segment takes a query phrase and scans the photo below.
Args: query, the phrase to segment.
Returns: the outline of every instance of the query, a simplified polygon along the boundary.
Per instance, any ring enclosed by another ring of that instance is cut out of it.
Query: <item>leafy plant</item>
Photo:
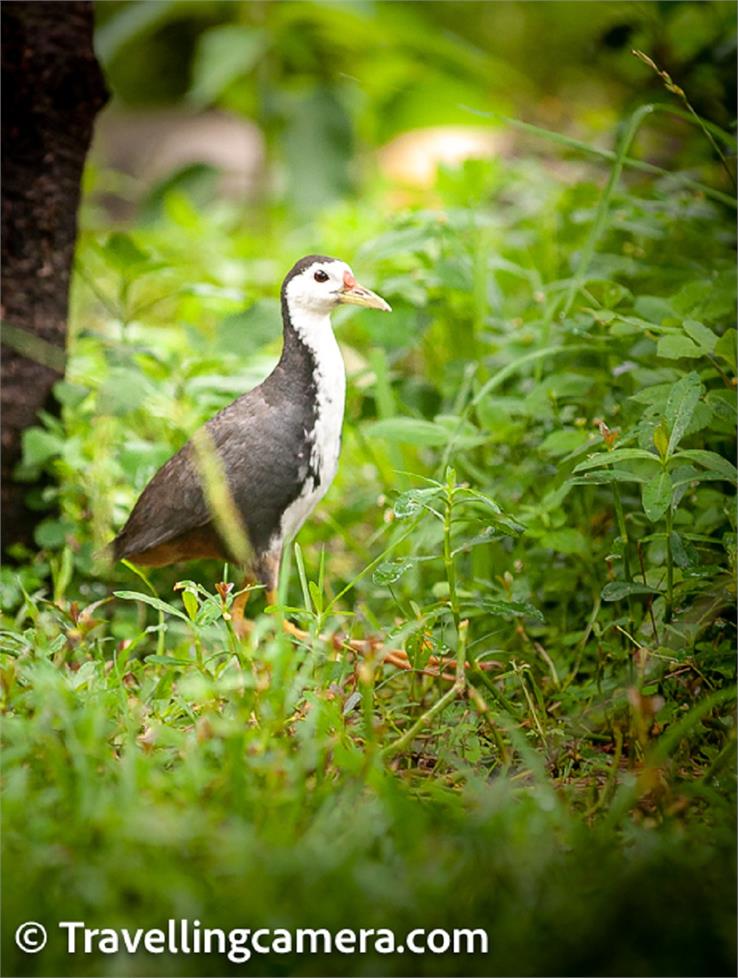
[[[8,931],[25,919],[85,919],[92,927],[191,916],[218,926],[483,926],[491,935],[488,960],[425,956],[422,973],[723,974],[733,969],[734,866],[735,334],[734,206],[722,184],[705,193],[690,175],[632,166],[638,134],[662,118],[649,103],[625,117],[614,150],[587,149],[588,165],[561,179],[571,140],[556,160],[474,161],[440,171],[431,194],[398,207],[379,184],[303,223],[270,211],[256,237],[234,204],[198,211],[180,187],[166,191],[160,219],[120,232],[88,225],[80,240],[69,370],[57,393],[64,410],[27,433],[21,475],[48,471],[55,481],[34,503],[51,508],[38,529],[39,553],[3,571],[4,865]],[[279,605],[256,614],[250,641],[237,641],[229,614],[240,584],[232,568],[206,563],[142,575],[129,565],[102,571],[95,557],[155,469],[207,416],[266,373],[278,352],[277,283],[292,259],[317,241],[353,263],[394,305],[387,322],[348,311],[335,318],[351,379],[339,476],[284,568]],[[346,960],[284,960],[260,960],[263,972],[345,973]],[[142,956],[114,964],[127,973],[164,973],[168,965]],[[361,968],[405,975],[407,958],[363,961]],[[69,961],[51,945],[36,973],[60,971]],[[294,641],[279,627],[283,615],[299,618],[309,637]],[[193,958],[175,962],[182,974],[227,966]],[[224,58],[221,77],[204,72],[195,80],[226,86],[233,64]],[[220,52],[237,26],[220,26],[207,43]],[[97,973],[106,962],[90,956],[79,973]]]

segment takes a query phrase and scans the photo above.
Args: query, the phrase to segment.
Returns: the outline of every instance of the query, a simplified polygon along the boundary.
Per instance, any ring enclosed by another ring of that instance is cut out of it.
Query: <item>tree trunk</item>
[[[36,422],[38,410],[53,405],[52,385],[63,375],[69,282],[76,237],[81,175],[91,139],[95,116],[108,99],[104,79],[92,48],[93,12],[90,2],[15,2],[2,5],[2,319],[9,327],[4,339],[2,369],[2,474],[3,546],[19,541],[31,544],[36,515],[25,507],[24,498],[29,486],[12,482],[12,472],[20,457],[22,432]]]

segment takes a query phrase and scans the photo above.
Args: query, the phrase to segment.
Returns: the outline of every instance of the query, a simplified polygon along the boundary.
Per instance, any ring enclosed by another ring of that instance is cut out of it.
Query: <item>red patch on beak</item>
[[[343,277],[344,285],[346,289],[352,289],[357,285],[357,281],[351,272],[345,269]]]

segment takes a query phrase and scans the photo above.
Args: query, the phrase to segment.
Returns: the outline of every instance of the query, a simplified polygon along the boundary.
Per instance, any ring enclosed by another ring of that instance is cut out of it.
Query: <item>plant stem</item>
[[[585,812],[585,818],[590,818],[608,802],[614,793],[617,786],[624,739],[622,730],[619,726],[615,726],[613,733],[615,743],[615,749],[612,761],[607,776],[606,781],[598,797],[592,806]]]
[[[455,473],[449,468],[447,476],[446,496],[444,512],[443,533],[443,555],[446,574],[449,590],[449,601],[458,637],[460,625],[460,609],[458,600],[456,570],[452,551],[451,534],[451,527],[455,486],[450,483],[455,481]]]
[[[583,248],[568,290],[561,316],[562,320],[568,316],[578,292],[585,278],[600,238],[605,229],[613,196],[621,175],[627,153],[640,126],[647,116],[656,109],[654,105],[646,104],[636,109],[627,120],[616,152],[616,156],[605,188],[600,199],[595,218]]]
[[[548,130],[520,120],[492,112],[487,112],[462,106],[464,110],[482,118],[493,119],[512,128],[572,149],[610,162],[615,161],[617,155],[614,151],[594,146],[552,130]],[[700,182],[684,178],[681,183],[684,187],[713,199],[733,209],[737,208],[735,198]],[[623,160],[623,166],[656,176],[668,175],[669,171],[651,163],[625,156]],[[734,135],[706,120],[701,120],[701,124],[727,145],[732,146],[734,142]],[[656,111],[692,120],[691,115],[680,108],[659,103],[652,107]]]
[[[460,621],[456,573],[451,542],[451,528],[456,476],[455,471],[449,467],[446,473],[446,494],[443,525],[444,535],[443,553],[449,592],[449,602],[457,633],[457,645],[455,679],[452,687],[427,710],[418,719],[408,730],[382,751],[382,755],[386,757],[392,756],[410,745],[419,731],[425,726],[457,696],[464,691],[466,685],[465,666],[469,620]]]
[[[526,667],[519,667],[517,663],[513,663],[513,668],[519,681],[532,718],[541,740],[544,749],[548,750],[547,738],[535,707],[535,705],[525,682],[524,670]]]
[[[159,628],[157,634],[157,655],[161,656],[165,654],[165,619],[163,611],[159,608],[158,615],[158,620]],[[157,592],[147,577],[138,567],[124,558],[121,563],[137,576],[145,585],[154,597],[158,597]]]
[[[688,114],[696,123],[702,131],[720,160],[727,175],[734,188],[736,188],[736,179],[728,164],[727,160],[717,141],[704,121],[690,103],[684,90],[674,82],[669,73],[659,67],[649,55],[639,50],[633,50],[632,54],[652,69],[662,80],[667,90],[678,97],[682,102]]]
[[[455,681],[449,690],[444,694],[426,711],[419,718],[407,731],[382,750],[382,757],[390,757],[410,746],[417,735],[424,727],[465,689],[465,677],[466,645],[468,626],[468,620],[459,623],[458,638],[458,645]]]
[[[672,534],[672,526],[673,518],[671,504],[669,506],[666,513],[666,545],[667,567],[667,589],[664,622],[668,624],[671,620],[673,611],[673,561],[672,542],[671,538]]]
[[[614,483],[612,487],[613,491],[614,507],[620,535],[623,542],[623,569],[625,578],[628,582],[632,582],[629,551],[629,542],[622,500],[619,486]]]

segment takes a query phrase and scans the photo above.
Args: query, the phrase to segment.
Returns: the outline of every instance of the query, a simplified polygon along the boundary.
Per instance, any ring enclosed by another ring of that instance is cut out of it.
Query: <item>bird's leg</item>
[[[375,658],[384,665],[390,665],[396,668],[453,682],[456,677],[452,670],[456,664],[456,660],[450,657],[430,655],[424,667],[420,668],[413,665],[406,651],[398,648],[388,648],[381,637],[372,637],[368,639],[343,639],[339,636],[333,636],[333,644],[335,648],[345,648],[358,655],[366,657],[370,656]],[[478,668],[484,671],[503,667],[503,663],[494,658],[475,663]],[[470,669],[470,662],[465,662],[465,668]],[[327,636],[320,637],[327,641]]]
[[[310,637],[308,632],[300,629],[288,619],[284,618],[282,623],[282,627],[285,632],[290,635],[301,640],[304,640]],[[278,602],[278,594],[276,588],[267,592],[266,597],[267,605],[276,605]]]
[[[359,655],[368,656],[379,653],[382,662],[402,670],[419,672],[425,675],[440,677],[449,681],[454,681],[455,677],[448,669],[456,664],[454,658],[430,655],[423,669],[416,669],[412,664],[406,652],[402,649],[384,647],[384,639],[377,637],[366,639],[351,639],[337,634],[332,636],[318,635],[319,640],[331,643],[335,650],[346,648]],[[265,585],[267,605],[276,605],[278,601],[277,590],[281,557],[281,549],[267,552],[259,557],[255,569],[258,579]],[[311,638],[311,633],[299,628],[288,619],[284,617],[282,625],[285,632],[301,641]],[[479,668],[485,669],[492,667],[492,663],[482,663]],[[494,661],[495,666],[500,664]]]
[[[281,550],[268,552],[260,557],[256,568],[259,579],[266,585],[266,600],[267,606],[278,604],[278,587],[281,556]],[[284,631],[296,638],[303,640],[309,637],[309,633],[301,630],[285,617],[282,624]]]
[[[288,619],[284,618],[282,625],[284,631],[291,636],[303,641],[310,638],[310,633],[302,629],[301,629]]]
[[[243,639],[248,636],[254,624],[250,620],[245,618],[245,609],[251,594],[251,587],[256,581],[256,577],[250,572],[245,575],[243,582],[243,590],[235,598],[231,607],[231,618],[234,630],[239,639]]]

